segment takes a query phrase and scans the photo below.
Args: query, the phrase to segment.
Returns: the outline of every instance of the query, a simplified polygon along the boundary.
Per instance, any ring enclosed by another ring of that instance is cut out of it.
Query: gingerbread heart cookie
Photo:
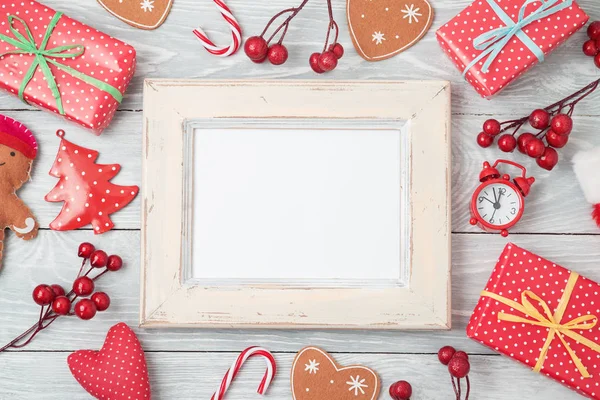
[[[374,400],[378,398],[381,386],[379,378],[373,370],[363,366],[354,366],[340,367],[327,352],[315,347],[306,347],[297,354],[293,363],[291,375],[291,385],[293,400]]]
[[[98,0],[99,3],[110,13],[119,19],[133,26],[141,29],[150,30],[158,28],[166,19],[171,9],[173,0]]]
[[[427,32],[431,26],[434,14],[433,9],[427,0],[347,0],[347,15],[351,37],[356,50],[366,61],[380,61],[391,57],[407,49],[419,41]]]

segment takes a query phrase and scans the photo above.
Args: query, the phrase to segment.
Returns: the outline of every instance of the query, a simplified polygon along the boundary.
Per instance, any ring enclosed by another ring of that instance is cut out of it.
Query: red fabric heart
[[[144,352],[138,339],[133,331],[124,323],[120,323],[109,329],[104,345],[100,351],[80,350],[69,355],[67,362],[74,377],[87,392],[97,399],[110,400],[150,400],[151,396],[148,374]]]

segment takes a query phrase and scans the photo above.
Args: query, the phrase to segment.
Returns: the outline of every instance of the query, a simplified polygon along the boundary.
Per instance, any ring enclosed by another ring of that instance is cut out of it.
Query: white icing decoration
[[[15,225],[14,227],[13,225],[13,230],[20,234],[26,234],[32,232],[35,226],[35,220],[32,218],[27,218],[25,221],[25,228],[20,228]]]

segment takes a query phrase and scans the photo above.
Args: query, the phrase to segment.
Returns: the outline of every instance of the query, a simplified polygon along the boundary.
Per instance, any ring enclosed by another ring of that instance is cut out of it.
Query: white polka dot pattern
[[[83,388],[96,399],[111,400],[151,400],[150,386],[144,353],[140,343],[135,334],[125,323],[119,323],[110,329],[101,351],[84,350],[73,353],[68,357],[68,365],[73,375]]]
[[[552,313],[556,312],[571,273],[572,272],[513,244],[507,244],[484,290],[520,303],[522,291],[530,291],[546,301]],[[489,297],[481,297],[467,326],[467,336],[534,369],[549,333],[549,328],[519,323],[498,320],[498,313],[507,313],[521,317],[530,318],[516,310]],[[584,378],[578,370],[559,338],[554,337],[540,372],[590,398],[600,399],[600,354],[565,336],[567,342],[581,360],[592,378]],[[561,323],[586,315],[600,316],[600,285],[581,276],[576,282]],[[596,343],[600,343],[600,326],[596,326],[589,330],[578,330],[574,332]]]
[[[82,23],[63,15],[60,19],[48,42],[47,49],[62,46],[79,44],[85,46],[85,53],[78,57],[69,59],[57,57],[56,60],[87,75],[100,80],[116,88],[123,94],[126,90],[135,71],[136,55],[134,48]],[[119,104],[112,96],[60,70],[54,65],[49,66],[56,80],[62,99],[66,118],[87,128],[91,129],[98,134],[109,125]],[[5,1],[0,3],[0,33],[10,37],[15,37],[9,30],[8,15],[15,15],[23,19],[29,27],[39,48],[49,23],[55,14],[54,10],[34,1]],[[0,88],[17,95],[24,76],[31,65],[33,54],[12,54],[0,57]],[[33,78],[25,90],[24,99],[31,104],[58,114],[57,104],[39,66]],[[0,39],[0,54],[16,49],[12,45]],[[18,23],[13,25],[21,34],[25,34],[25,29]]]
[[[437,31],[437,38],[439,43],[461,73],[482,52],[473,48],[473,40],[482,34],[506,26],[491,8],[486,0],[477,0],[469,6]],[[518,37],[514,36],[493,62],[488,73],[483,73],[481,70],[487,58],[479,62],[467,72],[465,78],[482,97],[488,97],[497,93],[539,62],[537,58]],[[581,9],[577,3],[573,2],[572,6],[547,17],[536,21],[524,27],[523,31],[547,56],[587,23],[589,16]],[[514,22],[518,21],[519,12],[525,0],[494,0]],[[534,2],[527,7],[525,16],[529,15],[541,6],[541,2]]]

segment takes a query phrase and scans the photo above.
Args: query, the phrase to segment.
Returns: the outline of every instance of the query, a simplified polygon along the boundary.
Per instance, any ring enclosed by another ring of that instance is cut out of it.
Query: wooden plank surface
[[[138,71],[112,126],[98,138],[51,115],[37,111],[4,93],[0,93],[0,111],[25,123],[37,134],[41,154],[34,167],[33,180],[20,192],[45,228],[58,212],[61,205],[43,202],[43,197],[57,181],[47,174],[59,144],[54,131],[66,128],[68,140],[100,150],[100,162],[123,164],[115,184],[139,184],[141,175],[141,91],[143,78],[387,79],[425,79],[450,80],[453,85],[453,222],[453,330],[446,332],[387,333],[383,332],[191,330],[136,330],[147,352],[154,399],[208,399],[237,352],[250,345],[260,344],[275,352],[281,368],[268,399],[289,399],[289,370],[294,353],[310,343],[334,352],[341,363],[364,363],[381,373],[386,387],[396,379],[408,379],[416,389],[412,400],[453,398],[447,373],[433,355],[441,345],[451,344],[473,354],[474,399],[574,399],[580,396],[465,338],[464,329],[480,292],[504,244],[509,240],[599,281],[600,232],[591,221],[588,209],[568,162],[577,150],[600,143],[597,120],[600,115],[600,104],[595,96],[577,106],[574,132],[568,146],[560,151],[561,163],[552,173],[543,171],[519,153],[507,157],[524,162],[537,181],[527,201],[525,216],[508,239],[483,233],[468,225],[468,203],[482,162],[505,156],[496,149],[479,149],[474,140],[487,116],[511,119],[562,98],[600,76],[600,71],[580,51],[585,35],[581,31],[541,64],[490,101],[479,98],[439,49],[433,31],[467,6],[471,0],[437,0],[432,3],[437,14],[432,29],[418,45],[396,57],[380,63],[367,63],[352,51],[345,23],[345,1],[334,0],[334,13],[342,29],[341,41],[348,51],[334,72],[317,77],[308,66],[308,55],[321,47],[327,16],[325,1],[311,1],[294,22],[286,39],[291,59],[283,66],[255,65],[241,54],[225,59],[212,58],[201,47],[190,31],[200,23],[218,43],[230,40],[225,25],[211,1],[177,0],[165,25],[155,32],[138,31],[113,18],[93,1],[46,0],[47,4],[132,44],[138,51]],[[70,375],[65,362],[68,352],[82,348],[99,348],[109,327],[122,320],[135,328],[139,309],[139,288],[140,204],[138,199],[113,217],[118,229],[96,238],[89,230],[60,233],[42,230],[36,242],[22,242],[9,233],[3,269],[0,273],[0,342],[6,342],[36,321],[38,310],[29,296],[33,287],[40,282],[70,284],[77,269],[76,247],[81,241],[91,241],[110,252],[122,255],[127,264],[123,271],[103,277],[98,286],[112,295],[113,307],[90,322],[71,319],[57,322],[23,351],[0,354],[0,399],[89,399]],[[228,0],[245,31],[245,37],[259,33],[272,14],[297,2],[289,0],[260,1]],[[263,367],[260,362],[251,362],[231,390],[230,400],[261,398],[253,393]],[[582,0],[578,3],[595,19],[600,19],[600,3],[596,0]]]
[[[215,390],[219,387],[222,376],[237,354],[228,352],[215,353],[182,352],[176,353],[150,352],[146,354],[153,398],[185,400],[209,399]],[[71,375],[66,362],[69,352],[42,353],[27,352],[23,353],[8,353],[0,359],[0,368],[3,372],[2,399],[57,399],[56,393],[60,393],[62,398],[72,400],[87,399],[91,398],[79,386]],[[472,371],[470,375],[473,385],[471,400],[528,399],[527,393],[533,393],[541,399],[573,399],[577,398],[570,390],[557,384],[549,383],[547,378],[532,373],[512,360],[499,356],[471,356]],[[372,368],[379,373],[384,389],[397,380],[404,379],[413,383],[413,400],[450,399],[454,396],[447,369],[438,362],[436,355],[360,354],[338,353],[333,356],[341,365],[361,364]],[[264,361],[251,358],[238,376],[227,393],[227,400],[291,399],[288,375],[295,355],[287,353],[276,353],[275,357],[281,372],[276,377],[266,396],[259,396],[255,391],[264,373]],[[387,390],[382,390],[380,399],[390,399]],[[35,374],[31,374],[32,364],[37,366]],[[28,379],[24,385],[24,375]]]

